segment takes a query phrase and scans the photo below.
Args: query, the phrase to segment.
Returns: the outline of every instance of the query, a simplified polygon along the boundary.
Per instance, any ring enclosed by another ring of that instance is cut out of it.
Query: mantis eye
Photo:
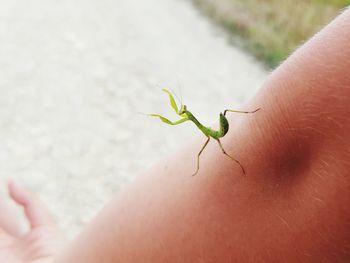
[[[187,109],[186,105],[182,105],[179,112],[180,115],[186,112],[187,110]]]

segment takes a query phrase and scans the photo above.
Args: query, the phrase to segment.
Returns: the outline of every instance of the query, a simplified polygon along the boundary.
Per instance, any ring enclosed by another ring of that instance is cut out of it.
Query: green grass
[[[293,51],[321,28],[328,23],[347,6],[350,4],[350,0],[301,0],[297,1],[289,0],[193,0],[200,9],[204,11],[233,35],[240,35],[245,40],[245,47],[259,58],[266,62],[267,66],[274,67],[286,58]]]

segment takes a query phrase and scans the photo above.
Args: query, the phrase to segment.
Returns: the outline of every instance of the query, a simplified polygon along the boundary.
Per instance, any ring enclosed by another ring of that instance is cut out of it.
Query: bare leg
[[[199,159],[200,155],[203,151],[205,147],[206,147],[210,140],[210,137],[208,136],[206,141],[204,145],[202,147],[197,156],[197,168],[195,172],[192,176],[196,175],[198,173],[199,169]]]
[[[242,170],[243,174],[245,174],[245,170],[244,168],[239,161],[228,154],[224,149],[222,145],[220,140],[219,139],[215,139],[217,140],[220,147],[223,153],[224,154],[229,157],[229,158],[237,163],[238,163]]]
[[[224,111],[224,115],[226,116],[226,112],[227,112],[230,111],[228,112],[241,113],[246,113],[244,114],[250,113],[254,113],[258,111],[259,110],[261,109],[259,108],[253,111],[245,111],[233,110],[227,109]]]

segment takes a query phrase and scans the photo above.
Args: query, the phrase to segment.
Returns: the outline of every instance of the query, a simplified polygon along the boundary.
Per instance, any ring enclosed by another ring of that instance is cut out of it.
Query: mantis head
[[[187,106],[185,105],[181,105],[181,107],[179,111],[179,115],[183,115],[182,114],[186,113],[187,109]]]

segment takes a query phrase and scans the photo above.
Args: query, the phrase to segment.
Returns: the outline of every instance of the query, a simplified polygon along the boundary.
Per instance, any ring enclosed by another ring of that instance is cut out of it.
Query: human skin
[[[230,131],[221,141],[227,151],[242,163],[246,171],[245,176],[238,165],[222,154],[215,141],[211,142],[201,156],[201,165],[198,175],[191,177],[196,166],[195,157],[206,138],[202,136],[183,149],[160,162],[114,198],[67,248],[55,259],[47,257],[44,262],[66,263],[165,262],[221,262],[350,262],[350,213],[348,207],[350,200],[350,73],[350,11],[346,11],[312,39],[296,51],[292,56],[270,75],[257,95],[245,106],[244,110],[262,109],[254,114],[229,114]],[[33,215],[42,221],[40,206],[33,205],[35,211],[28,218],[33,222]]]
[[[25,215],[30,227],[27,231],[22,231],[17,214],[8,206],[3,198],[0,199],[0,262],[13,263],[52,263],[54,258],[62,249],[64,238],[61,232],[52,219],[46,208],[35,194],[24,187],[9,181],[8,187],[9,195],[14,202],[24,209]]]
[[[260,111],[250,115],[230,115],[231,130],[222,140],[227,152],[239,159],[246,169],[246,175],[242,174],[239,166],[223,155],[215,142],[211,142],[201,156],[200,172],[194,177],[190,176],[195,168],[195,156],[205,140],[204,136],[200,137],[184,149],[160,162],[113,199],[59,258],[56,263],[82,262],[86,263],[109,262],[260,262],[350,262],[350,256],[350,116],[350,12],[346,11],[317,35],[295,52],[292,56],[270,75],[257,95],[243,109],[253,110],[260,106]]]

